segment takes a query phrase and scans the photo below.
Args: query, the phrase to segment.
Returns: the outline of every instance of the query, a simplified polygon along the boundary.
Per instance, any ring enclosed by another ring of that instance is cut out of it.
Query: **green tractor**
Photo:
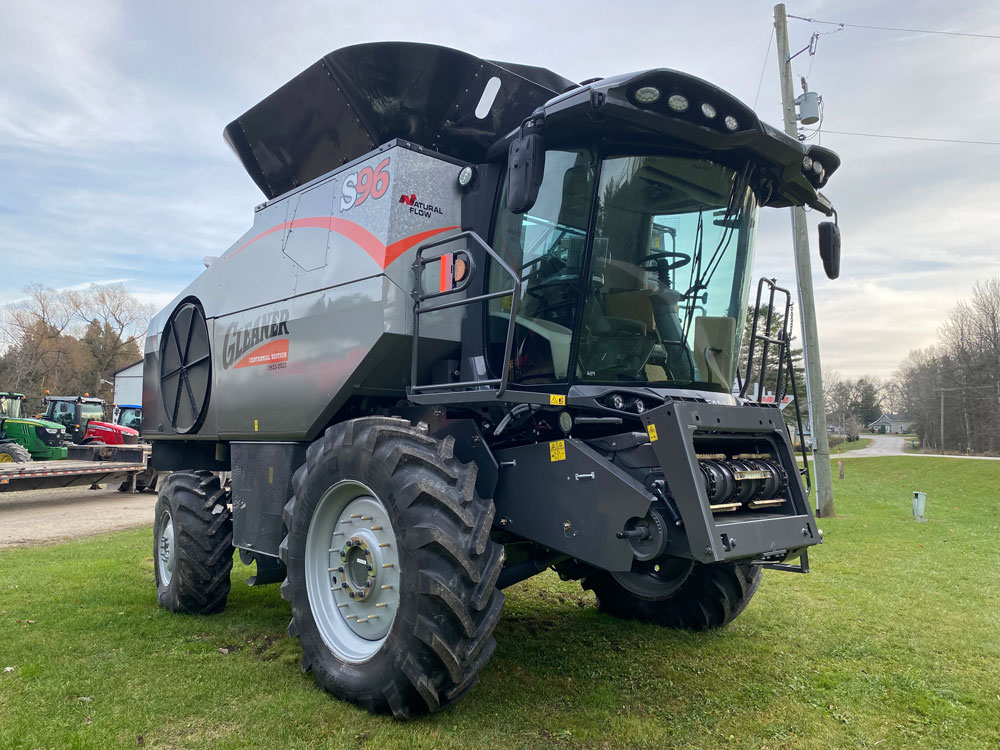
[[[0,463],[20,463],[35,460],[45,460],[66,459],[67,449],[64,444],[66,435],[65,428],[60,424],[40,419],[21,417],[25,394],[10,392],[0,392]]]

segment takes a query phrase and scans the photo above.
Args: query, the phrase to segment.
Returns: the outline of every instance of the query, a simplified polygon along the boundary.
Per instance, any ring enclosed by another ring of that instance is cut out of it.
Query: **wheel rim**
[[[13,457],[9,454],[3,451],[0,455],[0,463],[13,463]]]
[[[175,558],[174,529],[171,513],[165,510],[160,516],[159,533],[157,543],[157,564],[161,582],[165,585],[169,585],[172,578]]]
[[[372,490],[360,482],[345,479],[327,490],[317,504],[307,532],[305,555],[305,577],[309,606],[318,630],[326,646],[341,660],[356,663],[369,659],[377,653],[385,642],[399,605],[400,561],[396,538],[387,510]]]
[[[610,574],[617,582],[631,593],[641,598],[656,600],[667,598],[676,593],[688,578],[694,566],[694,560],[676,557],[662,557],[658,559],[646,562],[635,562],[631,571]]]

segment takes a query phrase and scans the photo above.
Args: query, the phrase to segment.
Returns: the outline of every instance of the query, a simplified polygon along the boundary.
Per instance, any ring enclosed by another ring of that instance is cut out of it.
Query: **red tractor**
[[[42,401],[45,408],[44,419],[65,425],[68,438],[77,444],[137,445],[139,434],[137,430],[105,421],[104,407],[105,403],[103,399],[85,396],[48,396]]]

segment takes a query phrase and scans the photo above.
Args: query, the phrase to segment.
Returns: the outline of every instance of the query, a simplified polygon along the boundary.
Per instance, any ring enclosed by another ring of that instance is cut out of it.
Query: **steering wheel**
[[[691,262],[691,256],[687,254],[675,251],[656,251],[645,256],[638,261],[637,265],[644,269],[648,263],[655,263],[655,269],[658,273],[662,273],[682,267]],[[645,270],[654,270],[650,267]],[[660,262],[666,261],[665,265]]]

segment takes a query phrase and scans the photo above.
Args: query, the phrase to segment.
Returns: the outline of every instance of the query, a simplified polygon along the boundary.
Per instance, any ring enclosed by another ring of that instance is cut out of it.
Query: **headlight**
[[[673,110],[677,112],[682,112],[687,110],[689,106],[689,101],[685,96],[678,94],[671,95],[668,100],[668,106]]]
[[[661,94],[660,90],[658,88],[651,86],[645,86],[640,88],[635,92],[634,97],[637,102],[643,104],[651,104],[655,102],[660,98]]]
[[[611,403],[614,409],[619,410],[624,410],[626,403],[624,397],[620,394],[614,394],[611,399]]]
[[[46,432],[51,435],[55,435],[60,434],[61,430],[57,428],[45,428]]]

